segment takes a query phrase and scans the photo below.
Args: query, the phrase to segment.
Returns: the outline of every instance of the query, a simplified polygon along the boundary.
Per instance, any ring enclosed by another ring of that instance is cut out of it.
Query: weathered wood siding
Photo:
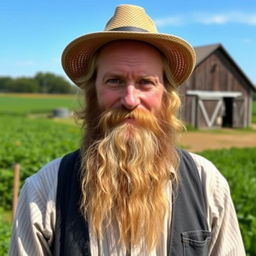
[[[206,127],[205,122],[196,100],[192,99],[196,96],[186,96],[186,92],[189,90],[217,91],[226,92],[241,92],[242,96],[234,100],[233,107],[234,105],[233,114],[233,127],[244,127],[250,124],[250,105],[251,89],[248,85],[248,83],[240,73],[238,69],[229,59],[220,47],[201,63],[197,65],[191,77],[180,87],[179,92],[182,98],[183,106],[181,116],[184,121],[200,128]],[[214,101],[205,103],[206,110],[210,115],[214,108]],[[221,125],[215,122],[214,126],[218,127]],[[193,108],[195,108],[195,113],[191,114]]]

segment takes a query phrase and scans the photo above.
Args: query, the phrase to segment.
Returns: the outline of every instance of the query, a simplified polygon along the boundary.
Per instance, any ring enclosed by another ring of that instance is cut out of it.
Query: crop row
[[[240,226],[241,230],[247,253],[247,255],[256,255],[256,185],[256,148],[247,148],[241,149],[233,148],[228,150],[205,151],[200,154],[204,156],[213,162],[226,178],[230,186],[231,193],[237,213]]]
[[[2,208],[0,208],[0,255],[3,256],[7,255],[9,244],[9,240],[11,232],[10,226],[11,226],[9,219],[8,221],[7,221]]]
[[[25,178],[39,170],[44,164],[53,159],[61,156],[79,147],[80,135],[80,129],[74,126],[58,123],[45,119],[31,119],[19,116],[11,117],[3,114],[0,118],[0,206],[7,210],[11,208],[12,188],[12,181],[13,177],[12,168],[13,164],[17,162],[21,164],[21,185]],[[243,237],[248,255],[256,255],[256,159],[256,148],[248,149],[235,149],[227,150],[205,151],[200,154],[211,160],[228,180],[238,217]],[[0,240],[4,239],[0,234]]]
[[[38,119],[34,120],[29,118],[4,116],[4,115],[0,117],[0,181],[0,205],[6,209],[10,209],[11,205],[12,177],[13,177],[12,168],[15,163],[21,164],[21,185],[26,178],[40,169],[45,164],[49,161],[61,156],[79,147],[80,130],[74,126],[58,123],[45,119]]]

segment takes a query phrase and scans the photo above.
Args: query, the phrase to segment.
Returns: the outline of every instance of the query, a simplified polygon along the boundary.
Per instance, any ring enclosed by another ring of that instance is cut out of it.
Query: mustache
[[[113,109],[107,110],[102,113],[101,114],[99,118],[98,127],[99,128],[104,132],[106,132],[120,125],[131,125],[130,123],[125,123],[126,120],[134,120],[133,125],[142,128],[149,129],[155,132],[162,132],[162,130],[160,126],[158,118],[152,113],[149,111],[145,109],[140,109],[136,108],[136,109],[129,111],[131,110],[121,109]]]

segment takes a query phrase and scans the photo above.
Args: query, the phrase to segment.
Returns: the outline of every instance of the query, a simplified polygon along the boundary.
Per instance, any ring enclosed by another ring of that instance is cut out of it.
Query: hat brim
[[[142,32],[112,31],[106,31],[102,32],[92,33],[80,37],[71,42],[65,49],[62,55],[62,65],[64,70],[68,76],[76,85],[80,87],[80,78],[85,76],[91,58],[97,50],[105,44],[117,40],[135,40],[148,43],[159,49],[168,59],[173,78],[177,86],[181,85],[190,75],[194,69],[196,58],[195,52],[192,46],[184,40],[176,36],[166,34]]]

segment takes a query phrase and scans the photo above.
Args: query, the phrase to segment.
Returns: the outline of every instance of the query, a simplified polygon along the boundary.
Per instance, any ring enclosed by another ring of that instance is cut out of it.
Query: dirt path
[[[203,150],[210,149],[216,149],[236,147],[242,148],[243,147],[256,147],[256,130],[251,132],[247,131],[229,130],[223,130],[217,131],[212,132],[208,131],[204,131],[200,132],[201,131],[182,133],[179,144],[186,149],[192,152],[199,152]]]

